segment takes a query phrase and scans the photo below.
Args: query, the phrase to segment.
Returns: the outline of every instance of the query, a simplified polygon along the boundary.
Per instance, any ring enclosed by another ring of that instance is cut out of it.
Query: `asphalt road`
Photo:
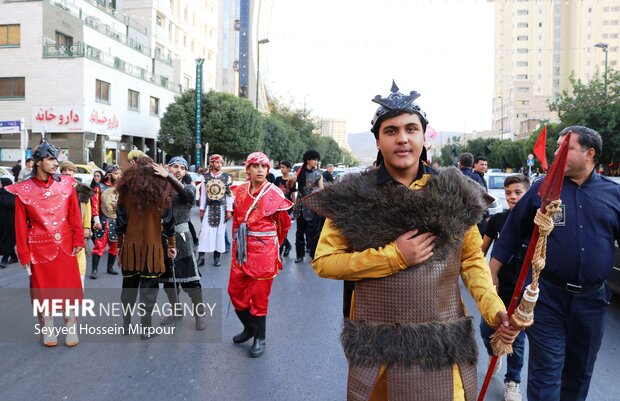
[[[247,351],[250,344],[234,345],[230,338],[242,329],[234,312],[228,312],[227,284],[230,255],[224,254],[220,268],[208,264],[201,269],[203,287],[222,289],[222,342],[167,342],[157,338],[147,341],[137,341],[121,336],[110,342],[89,342],[83,339],[76,348],[68,348],[61,344],[54,348],[43,348],[36,340],[0,343],[0,400],[183,400],[344,400],[346,395],[346,362],[339,344],[341,317],[341,282],[317,278],[306,259],[303,264],[293,264],[294,252],[286,259],[282,272],[276,279],[273,286],[267,323],[267,349],[262,358],[248,358]],[[620,365],[620,302],[615,298],[609,310],[607,330],[597,362],[588,401],[610,401],[619,399],[620,389],[617,372]],[[27,284],[25,271],[16,264],[0,271],[0,291],[10,288],[25,288]],[[97,280],[86,279],[86,288],[120,288],[122,278],[106,274],[104,268]],[[494,376],[486,400],[503,400],[503,374],[499,378]],[[465,292],[464,298],[468,311],[479,319],[479,314],[470,296]],[[482,351],[478,369],[480,386],[486,369],[487,360]],[[186,330],[193,330],[193,322],[186,317],[179,326]],[[294,230],[288,236],[294,243]],[[8,302],[1,308],[12,308]],[[3,327],[12,323],[4,320]],[[527,373],[524,367],[524,382]]]

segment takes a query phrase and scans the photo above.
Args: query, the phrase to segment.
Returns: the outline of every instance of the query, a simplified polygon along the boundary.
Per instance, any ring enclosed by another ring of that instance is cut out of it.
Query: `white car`
[[[189,174],[192,180],[193,185],[196,189],[196,204],[199,205],[202,179],[202,175],[199,174],[195,172],[189,172],[186,174]]]
[[[12,173],[11,168],[0,166],[0,178],[8,178],[12,181],[10,182],[14,182],[14,177]]]
[[[504,186],[504,182],[505,178],[511,175],[515,175],[512,173],[501,173],[493,172],[491,173],[487,173],[484,177],[487,182],[488,189],[488,193],[496,199],[489,207],[489,211],[490,215],[500,213],[505,210],[510,209],[505,198]]]

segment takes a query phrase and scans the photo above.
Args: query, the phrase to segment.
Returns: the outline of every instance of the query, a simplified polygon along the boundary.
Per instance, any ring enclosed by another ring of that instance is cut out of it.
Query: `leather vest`
[[[26,207],[29,225],[28,242],[30,249],[32,263],[36,264],[54,261],[61,251],[70,256],[72,252],[72,231],[68,221],[69,209],[69,203],[68,198],[73,194],[75,179],[69,176],[60,176],[58,181],[54,180],[48,188],[37,185],[32,178],[6,187],[7,191],[17,196]]]
[[[414,228],[435,233],[438,237],[433,256],[429,261],[383,278],[362,280],[355,283],[353,316],[355,320],[346,320],[341,338],[345,354],[349,362],[349,379],[348,396],[349,400],[367,400],[371,396],[380,366],[386,366],[388,400],[453,400],[453,363],[458,365],[467,401],[476,399],[476,371],[477,351],[472,320],[465,317],[458,285],[462,241],[465,231],[478,222],[484,209],[481,187],[468,179],[455,169],[440,169],[438,174],[431,175],[425,187],[415,191],[393,182],[378,186],[375,170],[336,184],[304,200],[310,207],[332,219],[332,224],[342,232],[354,251],[381,247],[392,242],[400,235]],[[363,225],[368,230],[359,232]]]

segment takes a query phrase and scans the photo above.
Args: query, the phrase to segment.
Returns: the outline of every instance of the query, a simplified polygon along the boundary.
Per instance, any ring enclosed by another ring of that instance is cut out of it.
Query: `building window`
[[[139,111],[139,92],[129,89],[128,92],[128,109],[130,110]]]
[[[526,67],[528,66],[528,62],[526,61],[517,61],[516,64],[517,67]]]
[[[526,35],[520,35],[522,36],[517,36],[517,41],[526,41],[528,40],[528,36]]]
[[[518,48],[517,50],[517,54],[528,54],[529,50],[526,48]]]
[[[159,99],[154,97],[150,97],[150,114],[153,115],[159,115]]]
[[[527,9],[521,9],[517,11],[517,15],[528,15],[529,13]]]
[[[20,47],[20,24],[14,24],[12,25],[0,25],[0,47]]]
[[[9,78],[0,78],[0,99],[11,100],[25,99],[25,77],[11,77]]]
[[[59,47],[62,46],[69,48],[72,46],[73,42],[73,37],[64,34],[58,31],[55,32],[55,37],[56,43]]]
[[[110,83],[105,82],[100,80],[96,80],[96,101],[108,103],[110,103]]]
[[[68,55],[72,55],[73,37],[62,33],[56,30],[55,34],[55,38],[57,46],[58,52],[59,54]]]
[[[158,14],[156,16],[156,25],[163,28],[164,26],[164,17]]]
[[[517,74],[516,77],[517,80],[524,80],[528,79],[528,75],[526,74]]]
[[[528,26],[529,26],[527,22],[517,23],[517,28],[528,28]]]
[[[527,93],[529,92],[529,88],[527,87],[517,87],[517,93]]]

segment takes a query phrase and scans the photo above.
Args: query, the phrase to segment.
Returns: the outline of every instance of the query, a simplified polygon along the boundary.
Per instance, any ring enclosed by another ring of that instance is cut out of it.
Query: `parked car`
[[[12,173],[11,168],[0,166],[0,178],[8,178],[12,181],[10,182],[14,182],[14,177]]]
[[[78,177],[84,185],[90,186],[93,179],[93,175],[95,171],[100,171],[102,175],[104,175],[104,171],[100,169],[96,169],[89,165],[76,164],[76,172],[74,176],[77,180]]]
[[[499,173],[494,172],[490,173],[486,173],[484,178],[487,182],[488,189],[488,193],[496,199],[489,207],[489,211],[490,215],[496,214],[508,209],[509,207],[507,203],[505,198],[504,187],[504,182],[505,178],[509,176],[515,174],[503,173]]]
[[[202,175],[199,174],[195,172],[190,172],[186,173],[189,174],[192,180],[192,182],[196,190],[196,195],[195,197],[196,201],[196,205],[198,205],[199,207],[200,195],[201,191]]]

